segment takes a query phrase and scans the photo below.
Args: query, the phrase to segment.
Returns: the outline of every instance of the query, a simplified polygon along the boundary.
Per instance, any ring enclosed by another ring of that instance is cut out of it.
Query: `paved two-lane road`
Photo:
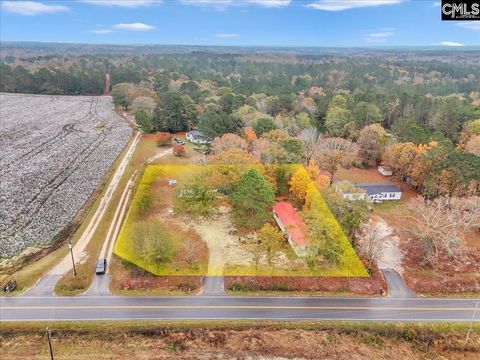
[[[344,298],[322,297],[230,297],[225,296],[167,297],[79,296],[74,298],[62,297],[24,297],[0,298],[1,308],[0,321],[83,320],[128,320],[151,319],[214,319],[218,320],[241,319],[270,320],[351,320],[374,321],[471,321],[475,305],[475,299],[434,299],[404,298]],[[475,321],[480,321],[478,312]]]

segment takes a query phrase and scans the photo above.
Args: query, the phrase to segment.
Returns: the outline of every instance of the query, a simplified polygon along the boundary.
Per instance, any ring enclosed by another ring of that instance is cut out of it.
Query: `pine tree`
[[[238,182],[236,191],[232,194],[232,204],[234,220],[238,224],[251,226],[253,228],[258,228],[264,224],[271,215],[268,208],[274,204],[274,193],[271,187],[264,177],[255,169],[251,169],[244,174]]]

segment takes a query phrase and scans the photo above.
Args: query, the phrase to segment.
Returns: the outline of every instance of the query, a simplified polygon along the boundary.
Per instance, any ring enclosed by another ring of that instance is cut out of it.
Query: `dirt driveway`
[[[209,250],[208,276],[223,276],[225,264],[244,265],[248,265],[251,261],[251,254],[242,247],[231,221],[229,208],[225,206],[220,206],[217,213],[207,218],[197,219],[194,221],[190,218],[183,217],[178,219],[178,225],[189,229],[193,228],[201,237],[205,242]]]

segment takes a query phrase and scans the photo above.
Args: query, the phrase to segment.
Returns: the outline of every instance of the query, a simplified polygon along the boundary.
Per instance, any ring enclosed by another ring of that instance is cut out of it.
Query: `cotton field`
[[[131,130],[127,123],[112,110],[112,103],[110,97],[25,95],[19,94],[0,94],[0,258],[9,258],[30,247],[39,248],[51,244],[71,222],[101,181],[130,138]]]

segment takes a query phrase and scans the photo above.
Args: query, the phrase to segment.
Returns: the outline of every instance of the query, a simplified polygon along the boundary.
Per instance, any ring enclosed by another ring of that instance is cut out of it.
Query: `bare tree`
[[[182,243],[182,247],[183,259],[191,268],[197,261],[198,263],[198,254],[201,250],[201,242],[188,239]]]
[[[352,161],[358,151],[358,147],[352,142],[342,138],[332,137],[320,139],[318,149],[315,153],[315,160],[320,166],[322,168],[328,171],[331,175],[330,182],[332,181],[335,174],[341,165],[345,165]]]
[[[414,237],[423,242],[423,262],[431,265],[435,265],[438,259],[439,255],[444,254],[453,258],[457,257],[461,252],[462,243],[466,232],[479,224],[479,216],[480,202],[478,197],[460,198],[456,198],[440,197],[433,200],[427,200],[421,197],[419,197],[410,201],[409,208],[412,213],[409,217],[413,222],[413,226],[410,231]]]
[[[311,127],[306,129],[302,130],[300,134],[300,138],[301,138],[305,153],[306,163],[308,164],[316,152],[318,147],[318,143],[321,135],[316,128]]]
[[[232,149],[236,149],[247,150],[247,141],[237,135],[231,133],[227,133],[219,137],[215,138],[212,143],[212,151],[216,154]]]
[[[384,234],[382,232],[378,227],[376,223],[370,220],[368,223],[363,226],[362,230],[362,234],[358,241],[362,253],[365,258],[369,261],[371,265],[376,264],[381,254],[382,250],[382,244],[385,238]]]

